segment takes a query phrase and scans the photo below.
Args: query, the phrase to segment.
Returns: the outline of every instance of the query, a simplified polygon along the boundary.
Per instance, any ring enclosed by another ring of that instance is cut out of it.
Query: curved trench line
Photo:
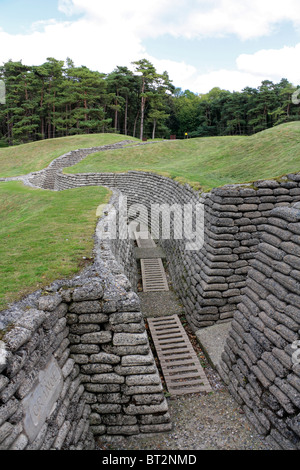
[[[102,146],[78,149],[76,150],[70,151],[56,158],[45,168],[41,170],[31,172],[27,174],[14,177],[8,177],[0,178],[0,182],[13,181],[22,181],[25,185],[41,189],[53,189],[52,181],[57,171],[70,166],[73,166],[81,161],[89,155],[93,153],[120,148],[122,148],[128,144],[134,144],[134,142],[130,140],[125,140],[114,144],[110,144]],[[34,184],[35,180],[37,182],[39,177],[42,177],[42,184]]]
[[[280,228],[291,226],[290,240],[299,234],[300,213],[299,209],[300,193],[300,174],[288,175],[280,181],[259,181],[249,185],[230,185],[212,190],[209,194],[202,195],[200,199],[205,202],[208,215],[207,235],[211,237],[205,248],[207,259],[206,265],[203,260],[204,254],[198,253],[176,264],[176,258],[182,254],[165,244],[167,254],[173,257],[175,278],[180,276],[180,269],[193,263],[193,257],[203,264],[203,275],[193,269],[189,280],[196,281],[183,285],[181,300],[190,288],[197,296],[196,287],[201,286],[199,294],[204,293],[203,304],[196,306],[207,320],[200,326],[199,315],[196,319],[190,314],[186,315],[196,331],[212,324],[214,316],[224,323],[232,323],[226,341],[225,349],[217,369],[232,395],[243,408],[249,420],[258,432],[267,437],[275,447],[299,449],[299,423],[296,416],[299,411],[298,398],[288,395],[298,387],[296,379],[289,383],[284,382],[282,372],[276,375],[279,365],[286,368],[288,363],[287,352],[283,358],[277,351],[295,337],[295,324],[288,334],[286,330],[272,330],[273,312],[268,319],[270,304],[276,314],[276,304],[282,312],[280,296],[288,294],[286,304],[289,308],[291,319],[293,310],[299,310],[299,292],[294,278],[289,279],[283,270],[275,271],[285,253],[294,264],[299,251],[297,243],[284,240],[280,245],[285,252],[278,252],[275,238],[268,231],[267,224],[272,222],[276,236],[285,236]],[[57,159],[44,170],[20,177],[6,178],[0,181],[20,180],[27,185],[43,189],[62,190],[55,187],[55,182],[46,182],[49,176],[61,175],[63,166],[71,166],[67,158],[75,152],[70,152]],[[169,179],[145,172],[130,172],[125,177],[136,181],[149,181],[149,185]],[[254,230],[237,230],[235,221],[243,220],[239,227],[248,227],[257,213],[263,214],[258,237]],[[100,179],[93,174],[89,183],[81,181],[77,185],[105,185],[113,190],[120,189],[120,184],[110,186],[112,180],[107,177],[107,185],[102,184],[105,180],[105,173]],[[98,149],[80,149],[74,155],[81,159]],[[233,269],[231,284],[223,289],[225,272]],[[76,180],[85,175],[64,175],[76,188]],[[272,407],[273,399],[283,414],[275,417]],[[216,302],[212,295],[217,289],[221,292]],[[184,307],[191,310],[196,308],[188,303]],[[185,188],[190,194],[194,193],[186,184]],[[265,315],[258,319],[260,308]],[[273,258],[273,264],[268,264],[268,257]],[[240,238],[238,244],[235,239],[237,232]],[[172,181],[172,191],[178,183]],[[275,343],[275,357],[271,345]],[[268,339],[261,331],[268,332]],[[294,376],[290,365],[290,377]],[[299,271],[299,266],[295,264],[294,269]],[[247,295],[241,296],[242,289]],[[290,205],[296,201],[295,208]]]

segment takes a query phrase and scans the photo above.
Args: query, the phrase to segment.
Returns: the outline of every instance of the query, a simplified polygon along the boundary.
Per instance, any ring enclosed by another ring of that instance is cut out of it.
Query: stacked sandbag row
[[[70,344],[68,339],[69,331],[66,317],[68,308],[59,295],[50,297],[41,295],[36,298],[36,308],[27,307],[13,310],[14,318],[2,318],[2,328],[0,346],[0,450],[33,450],[92,449],[96,446],[90,429],[89,420],[91,410],[84,398],[84,388],[81,382],[80,368],[71,357]]]
[[[260,226],[260,241],[255,258],[251,264],[241,301],[234,315],[229,336],[219,369],[221,375],[227,383],[232,394],[243,407],[247,416],[259,432],[267,437],[274,447],[286,449],[300,449],[300,211],[297,204],[293,207],[279,207],[272,210],[267,223]]]
[[[184,185],[172,179],[146,172],[136,172],[132,171],[127,173],[87,174],[66,175],[57,173],[56,188],[60,190],[73,187],[89,185],[102,185],[117,189],[128,198],[128,206],[139,204],[146,208],[146,215],[143,219],[144,223],[151,224],[151,208],[156,205],[168,205],[171,210],[176,205],[181,207],[183,215],[187,205],[193,206],[194,224],[190,231],[200,243],[195,249],[188,249],[190,240],[182,227],[182,238],[176,238],[171,228],[169,240],[161,236],[159,240],[167,255],[168,266],[174,288],[179,295],[189,322],[194,330],[230,320],[240,300],[241,290],[245,285],[249,264],[255,254],[259,240],[258,234],[260,225],[267,223],[270,212],[273,208],[289,205],[300,200],[300,174],[291,174],[276,180],[257,181],[252,184],[230,185],[214,189],[209,193],[200,194],[188,185]],[[196,210],[202,206],[204,213],[204,227],[199,224],[195,226]]]

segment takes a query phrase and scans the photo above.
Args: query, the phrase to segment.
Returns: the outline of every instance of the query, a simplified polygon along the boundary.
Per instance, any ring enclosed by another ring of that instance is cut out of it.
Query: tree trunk
[[[154,119],[153,124],[152,138],[154,141],[155,137],[156,125],[156,119]]]
[[[48,139],[51,139],[51,118],[49,118],[48,123]]]
[[[140,133],[140,140],[144,139],[143,138],[143,134],[144,120],[145,101],[145,99],[146,98],[142,97],[141,106],[141,116]]]
[[[10,121],[10,116],[7,116],[7,121],[8,125],[7,129],[8,133],[8,141],[10,146],[14,145],[13,144],[12,137],[12,123]]]
[[[116,93],[115,106],[116,106],[115,110],[114,127],[117,132],[118,120],[118,108],[117,110],[118,102],[118,89]]]
[[[134,138],[136,134],[136,130],[137,122],[139,115],[139,110],[136,116],[136,118],[134,122],[133,132],[133,136]]]
[[[143,76],[141,95],[142,93],[141,102],[141,116],[140,133],[140,138],[142,141],[143,137],[144,117],[145,106],[145,102],[146,100],[144,96],[143,96],[145,89],[145,80]]]
[[[67,124],[68,118],[68,105],[66,105],[66,128],[65,133],[66,131],[66,136],[68,136],[68,122]]]
[[[44,119],[42,116],[41,123],[41,130],[42,138],[44,141],[45,137],[44,123]]]
[[[126,96],[125,112],[124,125],[124,134],[127,135],[127,128],[128,112],[128,96]]]
[[[41,93],[40,107],[43,115],[43,110],[42,112],[43,107],[44,93],[44,82],[43,80],[43,85]],[[42,114],[41,121],[41,129],[42,139],[45,139],[45,134],[44,123],[44,119]]]
[[[87,121],[87,100],[85,97],[84,102],[84,107],[85,111],[84,120]],[[86,98],[87,93],[86,90],[84,93]]]
[[[48,139],[52,138],[51,137],[51,111],[50,102],[48,105]],[[51,82],[50,80],[49,87],[49,97],[51,97]]]
[[[55,114],[56,110],[55,103],[56,94],[54,91],[54,95],[53,110],[53,138],[55,138]]]

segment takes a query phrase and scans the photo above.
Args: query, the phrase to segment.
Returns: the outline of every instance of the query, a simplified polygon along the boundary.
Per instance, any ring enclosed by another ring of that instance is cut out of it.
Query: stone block
[[[3,336],[3,341],[8,349],[13,352],[17,351],[18,349],[31,339],[32,333],[32,331],[22,327],[15,327]]]
[[[57,294],[52,294],[54,295],[45,295],[40,297],[38,304],[39,310],[47,311],[51,311],[55,310],[62,301],[62,299],[61,295]]]
[[[101,353],[96,354],[92,354],[89,359],[89,362],[93,363],[97,363],[110,364],[114,365],[119,363],[121,359],[119,356],[114,355],[101,352]]]
[[[89,392],[94,394],[103,393],[112,393],[119,392],[121,388],[120,384],[111,384],[103,383],[105,384],[99,383],[86,383],[85,385],[85,389]]]
[[[99,374],[103,373],[112,372],[113,370],[113,366],[109,364],[103,364],[98,363],[94,364],[88,364],[82,365],[81,370],[84,374]]]
[[[119,312],[113,314],[109,316],[109,322],[113,325],[132,323],[138,323],[142,321],[143,320],[143,316],[141,312]]]
[[[154,359],[152,353],[145,355],[134,355],[124,356],[122,357],[121,362],[122,366],[145,366],[154,364]]]
[[[154,385],[158,385],[161,383],[160,378],[158,374],[145,374],[143,375],[131,375],[126,377],[126,385],[131,386],[146,386],[150,385],[150,386]]]
[[[129,415],[151,414],[152,414],[168,412],[168,405],[166,400],[164,398],[164,400],[161,404],[155,405],[137,405],[131,404],[124,408],[125,413]]]
[[[89,333],[82,335],[80,340],[82,344],[102,344],[111,342],[112,338],[112,332],[108,331],[99,331],[101,332]]]
[[[135,334],[131,333],[115,333],[113,337],[113,345],[116,346],[132,346],[143,345],[148,344],[148,337],[146,332],[138,334],[140,333]]]
[[[274,396],[282,406],[287,413],[289,414],[293,414],[297,411],[295,407],[291,401],[287,396],[287,395],[280,390],[277,386],[273,385],[269,386],[269,390]]]
[[[34,331],[40,327],[45,319],[46,319],[46,314],[42,311],[34,309],[29,309],[28,311],[23,314],[21,318],[20,318],[15,322],[15,326],[16,326],[27,329],[28,330]]]
[[[108,315],[101,313],[95,314],[91,313],[89,314],[80,314],[78,317],[78,322],[81,324],[99,324],[106,323],[108,320]]]
[[[102,404],[96,403],[98,404],[94,404],[91,406],[92,410],[100,414],[100,415],[109,414],[116,414],[121,413],[122,409],[122,405],[118,404]]]
[[[159,393],[163,391],[163,387],[161,383],[157,385],[141,385],[129,386],[127,385],[123,387],[123,392],[127,395],[149,394],[154,394]]]
[[[123,384],[125,381],[125,377],[119,375],[115,373],[104,373],[100,374],[96,374],[91,377],[91,383],[108,384]]]
[[[88,282],[85,286],[75,288],[73,292],[72,297],[74,302],[78,302],[96,300],[102,299],[103,295],[104,292],[102,283],[100,282],[90,281],[92,282]]]

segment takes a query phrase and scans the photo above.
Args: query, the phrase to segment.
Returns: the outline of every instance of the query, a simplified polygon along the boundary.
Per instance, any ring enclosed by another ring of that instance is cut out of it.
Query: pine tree
[[[158,75],[154,66],[146,59],[143,59],[132,63],[136,66],[135,74],[139,74],[140,80],[140,97],[141,101],[140,116],[140,139],[143,140],[144,128],[145,108],[147,100],[151,95],[153,87],[154,87],[156,82],[158,78]]]

